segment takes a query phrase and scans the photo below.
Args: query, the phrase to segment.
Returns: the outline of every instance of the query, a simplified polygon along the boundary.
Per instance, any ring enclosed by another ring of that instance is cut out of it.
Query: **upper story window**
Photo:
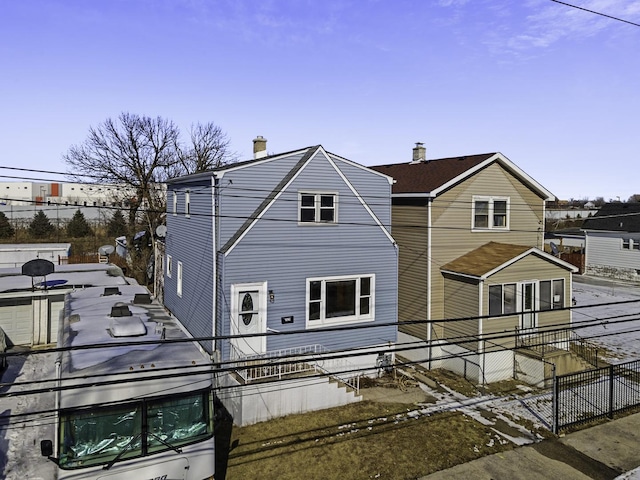
[[[374,317],[374,291],[375,275],[370,275],[352,277],[344,276],[336,277],[307,279],[307,328],[366,321],[372,321]]]
[[[171,278],[172,276],[172,257],[171,255],[167,255],[166,260],[166,269],[167,277]]]
[[[337,223],[337,201],[338,195],[335,193],[313,193],[301,192],[299,195],[299,222],[316,224],[320,223],[325,224],[332,224]]]
[[[472,230],[508,230],[510,217],[509,212],[509,197],[486,197],[474,196],[472,208]]]
[[[185,215],[186,217],[190,217],[190,190],[186,190],[185,195]]]
[[[177,215],[177,206],[178,202],[177,193],[178,192],[174,191],[172,193],[173,206],[172,204],[172,211],[173,215]]]

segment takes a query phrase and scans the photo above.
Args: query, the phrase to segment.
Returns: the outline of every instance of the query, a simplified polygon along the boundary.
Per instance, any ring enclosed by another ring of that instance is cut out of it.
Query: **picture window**
[[[307,279],[307,318],[309,327],[373,320],[374,316],[374,275],[368,276]]]

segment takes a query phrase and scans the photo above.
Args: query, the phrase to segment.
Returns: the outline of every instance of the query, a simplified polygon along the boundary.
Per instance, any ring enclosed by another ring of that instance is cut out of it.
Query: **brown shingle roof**
[[[477,277],[481,277],[511,260],[532,248],[533,247],[527,246],[490,242],[442,266],[441,270]]]
[[[495,155],[495,153],[488,153],[459,157],[445,158],[416,163],[410,163],[392,164],[368,167],[386,175],[393,177],[396,181],[392,188],[392,194],[405,193],[429,193],[453,179]]]

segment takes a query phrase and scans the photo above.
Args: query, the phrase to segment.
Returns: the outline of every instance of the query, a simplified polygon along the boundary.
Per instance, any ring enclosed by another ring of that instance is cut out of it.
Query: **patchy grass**
[[[346,406],[298,415],[294,415],[242,428],[233,427],[229,441],[230,448],[226,472],[217,470],[216,479],[229,480],[259,478],[263,480],[366,479],[412,479],[493,453],[513,448],[513,444],[498,436],[494,430],[459,412],[444,412],[428,416],[416,414],[415,407],[399,403],[381,403],[364,401]]]

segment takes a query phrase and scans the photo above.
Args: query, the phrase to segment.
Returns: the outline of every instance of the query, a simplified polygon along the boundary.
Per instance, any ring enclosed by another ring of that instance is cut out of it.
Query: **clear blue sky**
[[[67,170],[61,158],[70,146],[84,141],[89,128],[123,111],[172,119],[185,133],[192,123],[213,121],[226,132],[242,160],[252,156],[252,139],[261,134],[268,139],[268,151],[273,154],[320,143],[330,151],[366,165],[409,161],[415,141],[425,142],[428,159],[500,151],[560,198],[604,197],[625,199],[640,190],[640,28],[546,0],[18,0],[0,1],[0,165],[52,170]],[[640,0],[574,0],[568,2],[640,24]]]

